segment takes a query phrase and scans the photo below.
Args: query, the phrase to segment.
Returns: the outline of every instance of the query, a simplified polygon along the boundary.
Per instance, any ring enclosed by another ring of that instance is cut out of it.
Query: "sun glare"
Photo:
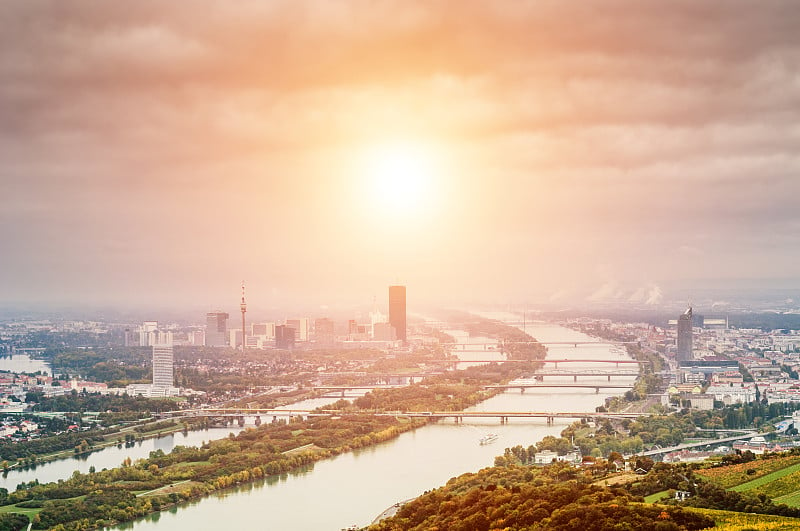
[[[375,146],[367,151],[365,167],[367,186],[370,191],[370,201],[375,207],[384,211],[388,209],[392,214],[400,216],[411,216],[420,214],[431,204],[434,188],[433,184],[436,177],[435,161],[430,149],[419,145],[395,143]]]

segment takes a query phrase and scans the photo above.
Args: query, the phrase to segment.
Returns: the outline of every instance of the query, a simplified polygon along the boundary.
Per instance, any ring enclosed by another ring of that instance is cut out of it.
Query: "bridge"
[[[505,341],[501,340],[496,342],[458,343],[440,343],[441,346],[450,347],[455,347],[454,350],[462,350],[457,347],[476,347],[481,346],[486,350],[491,350],[488,346],[497,349],[502,349],[504,345],[527,345],[560,346],[572,346],[575,348],[586,345],[601,346],[615,346],[631,344],[639,345],[639,341],[588,341],[584,340],[568,341],[539,341],[535,340],[525,341]]]
[[[626,384],[598,383],[556,383],[540,382],[538,383],[521,383],[515,384],[511,383],[502,385],[492,385],[484,386],[484,389],[519,389],[523,394],[525,389],[536,388],[582,388],[595,389],[595,393],[599,393],[601,389],[632,389],[631,383]]]
[[[611,376],[620,377],[638,377],[640,373],[631,371],[591,371],[585,370],[580,372],[568,371],[536,371],[533,376],[537,379],[547,377],[573,377],[573,382],[577,382],[577,377],[606,377],[607,381],[611,381]]]
[[[445,373],[441,371],[429,372],[396,372],[392,373],[384,372],[342,371],[344,372],[330,372],[318,373],[317,377],[321,379],[327,379],[341,377],[374,378],[380,379],[393,378],[422,378],[441,375]]]
[[[635,454],[641,456],[654,456],[687,449],[714,445],[746,439],[750,439],[758,435],[758,433],[750,432],[732,436],[716,439],[712,439],[701,442],[685,443],[670,447],[654,449],[642,452]]]
[[[610,359],[543,359],[536,361],[544,364],[551,363],[556,366],[560,363],[594,363],[615,364],[616,366],[628,364],[645,365],[649,365],[650,361],[644,361],[629,359],[620,359],[616,360]]]
[[[445,360],[432,360],[427,363],[449,364],[470,363],[538,363],[545,364],[552,363],[557,369],[558,363],[590,363],[613,364],[618,367],[626,364],[647,365],[651,362],[628,359],[547,359],[525,360],[485,360],[461,360],[447,359]]]
[[[155,415],[161,418],[216,417],[231,417],[235,418],[271,416],[276,417],[328,417],[349,414],[411,418],[439,419],[454,418],[457,424],[465,419],[480,418],[498,418],[502,424],[507,423],[510,418],[543,418],[551,425],[555,419],[631,419],[649,415],[648,413],[551,412],[487,411],[386,411],[382,412],[374,411],[360,411],[351,413],[338,410],[278,409],[256,408],[204,408],[165,412]]]
[[[369,390],[390,389],[394,389],[406,387],[405,385],[385,385],[375,384],[373,385],[349,385],[327,386],[317,386],[313,387],[314,390],[325,391],[341,391],[341,396],[344,397],[347,390]]]

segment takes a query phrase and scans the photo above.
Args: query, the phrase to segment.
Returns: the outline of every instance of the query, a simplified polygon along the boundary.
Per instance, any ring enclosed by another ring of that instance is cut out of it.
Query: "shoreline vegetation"
[[[84,474],[76,473],[68,479],[54,483],[29,485],[6,494],[0,502],[0,520],[21,514],[29,518],[33,529],[54,529],[58,531],[73,531],[98,528],[131,520],[190,500],[204,497],[216,491],[286,473],[338,454],[384,442],[429,423],[431,419],[359,415],[359,411],[423,411],[432,409],[458,411],[481,402],[497,392],[484,390],[483,385],[507,382],[532,369],[533,365],[499,363],[446,373],[404,388],[376,390],[354,401],[339,401],[333,406],[341,412],[331,417],[293,418],[288,421],[281,420],[204,444],[198,448],[177,447],[169,454],[154,450],[148,458],[132,462],[128,458],[121,467]],[[517,354],[533,361],[544,356],[544,347],[525,334],[527,344]],[[498,340],[520,331],[492,321],[490,325]]]

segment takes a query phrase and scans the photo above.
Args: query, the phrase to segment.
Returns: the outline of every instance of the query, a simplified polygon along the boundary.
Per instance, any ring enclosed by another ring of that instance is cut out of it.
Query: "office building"
[[[251,324],[251,335],[256,336],[260,338],[273,340],[275,337],[275,322],[268,322],[266,323],[255,323]]]
[[[207,313],[207,319],[205,339],[206,346],[217,347],[223,347],[227,345],[227,321],[230,314],[219,311]]]
[[[406,286],[389,286],[389,323],[394,329],[396,339],[405,342],[407,338],[406,319]]]
[[[231,329],[227,331],[229,334],[228,341],[228,345],[232,348],[237,349],[242,346],[243,337],[241,329]]]
[[[324,346],[330,346],[334,344],[335,340],[335,325],[333,320],[329,318],[318,318],[315,320],[314,331],[314,336],[317,344]]]
[[[153,387],[166,388],[172,387],[174,383],[173,345],[153,345],[152,370],[153,368]]]
[[[295,338],[297,342],[305,342],[309,340],[310,325],[308,318],[300,318],[296,319],[287,319],[285,324],[295,329]]]
[[[693,331],[692,310],[691,306],[677,319],[677,350],[676,359],[679,361],[688,361],[693,359],[692,346],[692,335]]]
[[[388,323],[384,322],[380,322],[372,325],[373,327],[373,331],[372,338],[376,341],[384,341],[388,342],[396,340],[394,327]]]
[[[279,349],[293,349],[295,342],[295,329],[287,325],[280,325],[275,327],[275,346]]]

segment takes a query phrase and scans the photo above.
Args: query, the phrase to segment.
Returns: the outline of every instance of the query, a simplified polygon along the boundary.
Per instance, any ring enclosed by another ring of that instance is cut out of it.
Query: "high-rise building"
[[[335,325],[333,320],[329,318],[318,318],[315,320],[314,331],[314,336],[317,344],[325,346],[333,345],[335,341]]]
[[[293,349],[295,342],[295,329],[287,325],[279,325],[275,327],[275,346],[279,349]]]
[[[389,323],[394,329],[396,338],[405,342],[407,338],[406,321],[406,286],[389,286]]]
[[[693,359],[692,346],[692,329],[693,325],[692,318],[692,309],[690,305],[685,312],[678,317],[677,324],[677,352],[676,359],[679,361],[688,361]]]
[[[274,339],[275,335],[275,322],[267,322],[265,323],[251,323],[251,335],[270,339]]]
[[[173,345],[153,345],[153,356],[152,360],[153,378],[153,387],[161,387],[166,388],[173,387],[174,383],[173,362]]]
[[[295,335],[296,341],[301,342],[305,342],[309,340],[309,318],[299,318],[297,319],[287,319],[285,324],[295,329]]]
[[[224,347],[227,343],[227,320],[230,314],[219,311],[207,313],[207,319],[205,339],[206,346],[217,347]]]
[[[238,329],[232,329],[228,330],[229,335],[228,340],[228,345],[232,348],[237,349],[242,346],[243,339],[242,330]]]
[[[372,325],[373,327],[373,331],[372,336],[375,341],[392,341],[396,340],[395,331],[394,327],[388,323],[384,322],[380,322]]]

